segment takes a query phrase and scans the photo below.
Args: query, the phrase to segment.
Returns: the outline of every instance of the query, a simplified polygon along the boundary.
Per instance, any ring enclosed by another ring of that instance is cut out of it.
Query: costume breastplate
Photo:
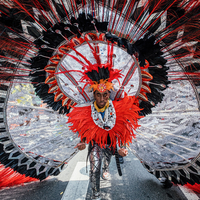
[[[110,99],[109,104],[109,106],[105,111],[104,119],[102,119],[102,117],[100,113],[95,109],[94,104],[91,105],[91,112],[92,110],[91,115],[93,120],[96,125],[101,128],[106,130],[107,131],[111,130],[115,125],[116,121],[116,113],[112,102]]]

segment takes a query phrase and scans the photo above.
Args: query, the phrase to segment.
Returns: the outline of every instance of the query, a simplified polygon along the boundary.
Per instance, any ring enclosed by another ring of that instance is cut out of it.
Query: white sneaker
[[[109,172],[105,172],[102,174],[102,178],[105,180],[110,180],[110,173]]]

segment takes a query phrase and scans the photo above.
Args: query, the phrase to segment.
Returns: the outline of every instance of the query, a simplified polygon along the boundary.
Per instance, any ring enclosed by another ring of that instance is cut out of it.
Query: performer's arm
[[[86,147],[86,143],[85,145],[86,138],[84,138],[73,148],[78,148],[78,150],[84,150]]]

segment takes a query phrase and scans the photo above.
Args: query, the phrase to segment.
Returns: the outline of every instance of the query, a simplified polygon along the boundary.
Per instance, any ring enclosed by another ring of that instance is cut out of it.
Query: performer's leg
[[[109,165],[111,161],[112,153],[111,149],[107,146],[105,146],[107,147],[103,149],[103,165],[102,169],[103,173],[103,178],[105,179],[109,179]]]
[[[90,164],[90,181],[93,193],[93,197],[94,199],[100,197],[100,174],[101,170],[102,154],[102,150],[95,142],[89,156]]]

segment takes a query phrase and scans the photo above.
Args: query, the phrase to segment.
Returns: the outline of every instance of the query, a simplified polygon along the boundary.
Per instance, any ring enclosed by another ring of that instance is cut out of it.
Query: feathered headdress
[[[85,35],[85,41],[88,45],[92,53],[95,63],[91,63],[86,57],[75,49],[73,44],[70,42],[68,45],[69,49],[73,49],[85,62],[82,61],[77,58],[74,57],[72,58],[79,62],[82,66],[82,71],[78,70],[68,70],[61,72],[63,73],[70,72],[74,72],[81,73],[82,78],[81,76],[80,82],[84,83],[83,91],[88,84],[89,88],[94,90],[93,91],[99,90],[97,91],[101,92],[105,92],[107,90],[114,90],[112,81],[116,79],[119,83],[119,79],[123,76],[120,69],[114,69],[113,56],[114,58],[113,49],[114,44],[108,41],[107,44],[107,59],[105,63],[101,62],[99,46],[98,43],[94,45],[94,47],[89,43],[89,39],[88,38],[99,41],[102,41],[101,36],[99,38],[96,34],[90,33],[89,33]],[[67,51],[66,55],[72,56]],[[60,47],[61,50],[64,47]]]
[[[30,108],[31,112],[37,113],[36,123],[42,126],[51,123],[48,117],[43,117],[45,111],[41,110],[44,104],[52,115],[52,110],[57,111],[54,118],[58,118],[58,113],[69,113],[70,106],[80,103],[91,102],[91,97],[88,88],[97,89],[101,91],[114,88],[118,78],[120,83],[114,99],[121,98],[125,92],[130,96],[136,95],[139,100],[139,107],[143,109],[140,114],[144,116],[152,113],[153,106],[157,110],[150,117],[153,123],[148,122],[143,124],[144,128],[141,134],[145,138],[136,146],[135,150],[147,169],[155,174],[157,178],[164,176],[172,179],[174,183],[182,184],[199,182],[200,178],[198,171],[200,164],[199,145],[194,138],[199,138],[199,131],[190,133],[188,129],[193,126],[198,131],[199,120],[192,117],[184,117],[187,111],[198,113],[199,104],[200,66],[199,62],[200,50],[199,46],[200,36],[200,2],[196,0],[119,0],[108,1],[104,0],[78,0],[74,1],[62,0],[8,0],[0,1],[0,79],[1,101],[2,124],[0,140],[0,161],[2,165],[8,166],[21,173],[41,180],[52,174],[58,175],[65,162],[57,162],[55,157],[49,158],[38,145],[29,154],[30,148],[29,143],[27,148],[19,147],[12,138],[21,133],[33,122],[27,120],[26,126],[21,124],[22,113],[27,112],[23,104],[16,108],[7,112],[10,102],[22,101],[22,99],[12,100],[12,86],[16,84],[18,89],[27,83],[33,85],[34,90],[28,93],[27,96],[36,95],[42,102],[38,109],[36,99]],[[131,56],[136,56],[139,64],[139,90],[132,92],[135,87],[133,75],[135,69],[132,65],[126,74],[115,68],[113,61],[114,55],[112,50],[114,44],[122,48]],[[106,61],[102,62],[97,45],[93,45],[96,40],[103,42],[107,45]],[[44,142],[44,133],[37,134],[31,130],[37,131],[33,125],[27,132],[34,141]],[[92,61],[76,49],[83,44],[87,44],[92,55]],[[179,115],[180,119],[176,121],[169,118],[165,121],[161,114],[171,116],[178,110],[179,114],[183,109],[184,115]],[[7,117],[14,125],[18,124],[13,135],[7,125]],[[73,59],[69,68],[65,63],[65,57]],[[60,73],[64,78],[64,84],[57,79]],[[54,136],[47,141],[54,141],[46,147],[56,144]],[[61,89],[62,83],[66,87],[67,93]],[[25,95],[25,90],[19,94],[20,98]],[[187,99],[192,105],[184,105]],[[76,68],[75,62],[79,64],[80,68]],[[61,146],[59,154],[65,149]],[[190,100],[197,100],[197,108],[195,103]],[[193,91],[193,95],[185,91]],[[167,127],[163,134],[163,127]],[[76,78],[78,73],[81,78]],[[27,113],[23,119],[27,119]],[[62,135],[58,130],[58,136]],[[8,117],[13,114],[14,118]],[[179,101],[181,95],[183,100]],[[16,118],[21,120],[15,122]]]

